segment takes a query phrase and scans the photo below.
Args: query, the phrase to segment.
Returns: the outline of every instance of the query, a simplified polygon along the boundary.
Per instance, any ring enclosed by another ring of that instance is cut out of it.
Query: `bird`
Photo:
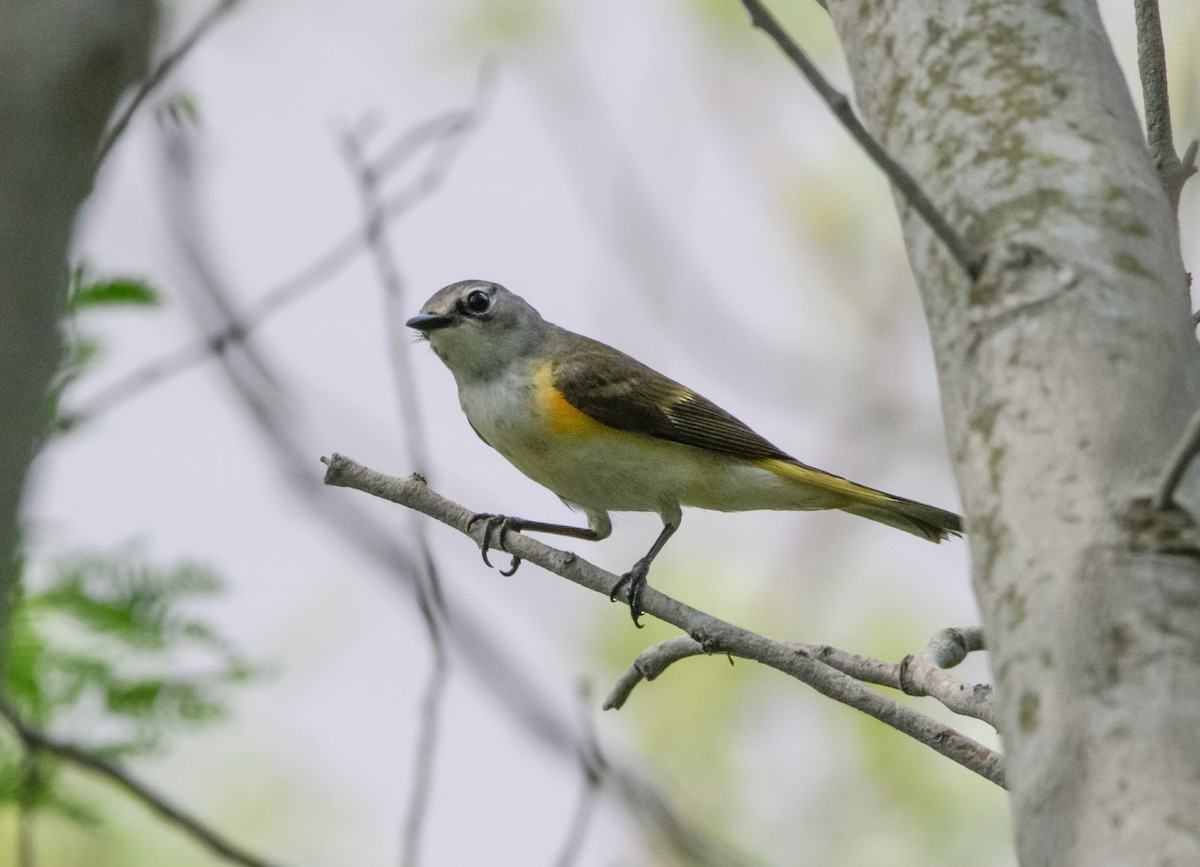
[[[634,624],[641,627],[642,601],[651,564],[681,524],[683,506],[720,511],[837,509],[937,542],[962,534],[962,519],[953,512],[880,491],[800,462],[707,398],[612,347],[546,321],[532,305],[497,282],[465,279],[438,290],[405,325],[425,339],[456,380],[460,407],[477,435],[529,478],[555,493],[566,505],[586,515],[586,528],[482,512],[471,520],[486,522],[480,546],[485,562],[494,532],[502,545],[506,531],[547,533],[591,541],[603,540],[612,533],[611,512],[655,512],[661,517],[662,529],[650,548],[612,588],[611,601],[625,587]],[[508,575],[521,563],[514,557]]]

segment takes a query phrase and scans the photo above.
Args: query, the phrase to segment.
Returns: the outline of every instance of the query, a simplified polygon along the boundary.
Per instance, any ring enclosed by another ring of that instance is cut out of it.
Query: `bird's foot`
[[[494,547],[503,548],[507,532],[512,531],[519,532],[523,526],[522,522],[518,519],[499,514],[485,513],[477,513],[468,522],[467,528],[469,533],[475,522],[483,521],[485,526],[479,542],[479,546],[484,563],[490,568],[495,568],[488,556],[489,550]],[[499,570],[501,575],[507,577],[515,574],[522,560],[513,554],[509,568]]]
[[[639,621],[640,616],[644,613],[642,606],[643,595],[648,582],[647,578],[650,562],[648,558],[643,558],[636,562],[631,570],[620,577],[610,593],[610,601],[616,601],[616,597],[623,587],[628,586],[628,599],[633,623],[638,629],[643,626]]]

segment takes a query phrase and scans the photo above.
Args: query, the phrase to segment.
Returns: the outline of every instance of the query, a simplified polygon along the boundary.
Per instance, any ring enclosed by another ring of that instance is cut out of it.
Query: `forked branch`
[[[1181,160],[1174,147],[1164,43],[1159,12],[1158,0],[1135,0],[1135,15],[1138,45],[1138,66],[1142,89],[1149,147],[1173,213],[1177,214],[1182,187],[1190,176],[1196,173],[1197,141],[1192,140]]]
[[[970,652],[983,649],[981,629],[976,628],[942,630],[933,637],[925,650],[893,663],[854,654],[824,645],[776,642],[780,647],[821,662],[861,682],[887,686],[913,696],[930,696],[956,713],[975,718],[994,726],[993,691],[989,684],[972,684],[954,677],[945,670],[963,661]],[[689,636],[680,636],[656,644],[642,652],[613,688],[604,704],[605,709],[620,709],[639,683],[655,679],[674,663],[693,656],[707,655],[711,652]]]
[[[690,607],[648,586],[642,601],[644,612],[678,627],[707,652],[733,655],[758,662],[795,677],[822,694],[868,714],[1000,786],[1004,787],[1004,761],[1001,755],[948,726],[891,700],[827,663],[797,651],[794,646],[752,632]],[[472,525],[474,513],[432,491],[420,476],[401,478],[387,476],[340,455],[322,459],[327,466],[325,484],[351,488],[415,509],[473,538],[486,528],[478,520]],[[550,547],[515,531],[493,540],[494,546],[607,597],[619,578],[570,552]],[[624,590],[617,597],[628,603]]]

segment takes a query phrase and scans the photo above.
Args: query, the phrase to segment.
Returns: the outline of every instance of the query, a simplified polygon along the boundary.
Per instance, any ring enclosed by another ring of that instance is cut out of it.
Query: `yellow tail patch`
[[[809,508],[836,508],[893,527],[934,542],[939,542],[962,532],[961,518],[956,514],[931,506],[864,486],[819,470],[783,460],[774,459],[760,462],[759,466],[782,478],[793,480],[810,488],[825,492],[834,500],[827,505]]]
[[[883,492],[851,482],[845,478],[799,464],[777,459],[771,459],[759,462],[759,466],[779,476],[819,488],[828,492],[845,496],[851,500],[861,502],[865,501],[887,503],[896,502],[896,498]]]

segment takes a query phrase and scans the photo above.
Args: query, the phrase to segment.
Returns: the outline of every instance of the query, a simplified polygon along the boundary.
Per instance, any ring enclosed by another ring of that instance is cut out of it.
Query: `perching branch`
[[[826,696],[860,710],[920,742],[1000,786],[1004,786],[1003,756],[941,723],[887,699],[855,679],[780,642],[759,635],[694,609],[648,586],[643,601],[644,612],[680,628],[707,651],[751,659],[795,677]],[[471,537],[473,513],[433,492],[420,477],[394,478],[370,469],[340,455],[322,459],[327,465],[325,484],[353,488],[413,508]],[[508,534],[495,546],[607,597],[619,578],[575,555],[514,532]],[[486,528],[476,521],[477,534]],[[617,597],[628,602],[624,590]]]
[[[124,132],[136,111],[148,96],[187,55],[207,32],[236,6],[242,0],[220,0],[214,6],[175,47],[160,60],[144,79],[119,115],[106,132],[97,149],[94,165],[99,168],[116,142]]]
[[[982,258],[949,223],[925,193],[915,178],[883,148],[856,116],[847,97],[831,85],[820,70],[760,0],[740,0],[750,15],[753,25],[767,33],[804,76],[851,136],[886,175],[892,184],[918,213],[972,280],[977,279],[982,271]]]
[[[171,803],[115,765],[88,751],[72,744],[54,739],[25,723],[13,708],[6,703],[0,702],[0,715],[6,719],[28,750],[47,754],[93,772],[108,779],[135,799],[141,802],[165,821],[175,826],[217,855],[231,862],[249,867],[271,867],[271,863],[248,853],[229,842],[208,826]]]
[[[1196,160],[1198,141],[1192,140],[1181,160],[1174,147],[1168,91],[1168,79],[1158,0],[1134,0],[1138,47],[1138,65],[1142,88],[1149,148],[1173,213],[1177,215],[1182,187],[1190,176],[1196,173]]]

